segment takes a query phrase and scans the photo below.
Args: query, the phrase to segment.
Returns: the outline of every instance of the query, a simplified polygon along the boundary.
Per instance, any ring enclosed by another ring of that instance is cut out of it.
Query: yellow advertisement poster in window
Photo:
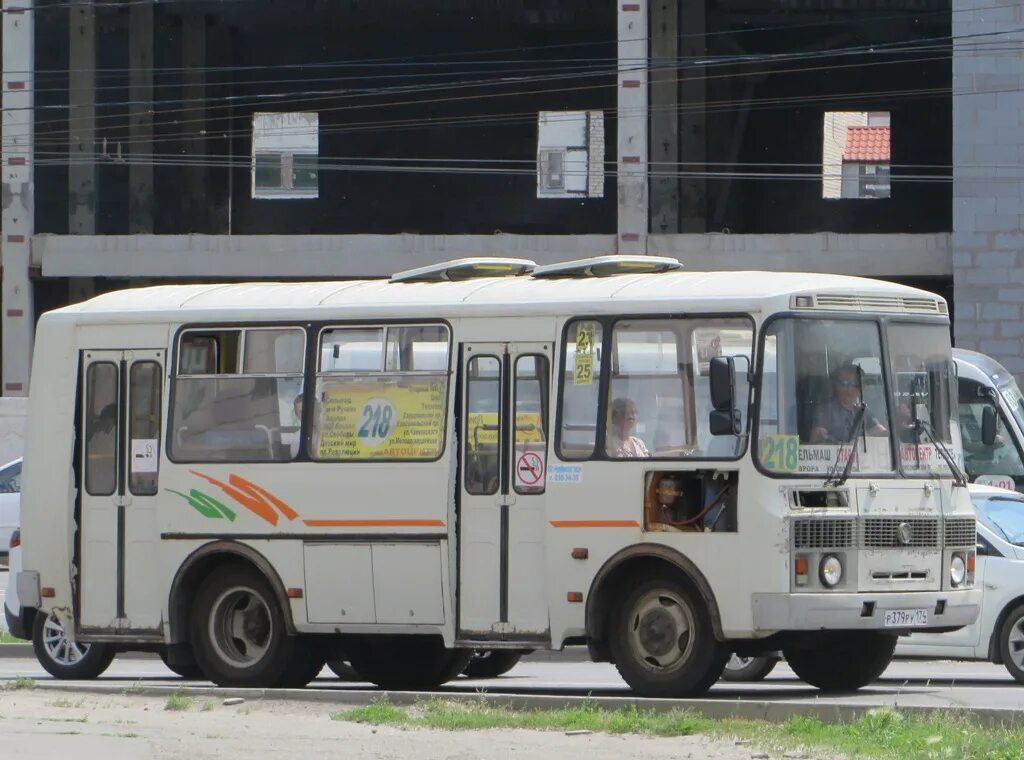
[[[466,426],[468,444],[472,447],[478,444],[496,444],[498,440],[498,414],[494,412],[480,412],[468,414]],[[519,412],[516,416],[516,445],[528,442],[544,442],[544,437],[541,416],[538,412]]]
[[[593,383],[594,377],[594,356],[595,324],[590,322],[579,322],[576,328],[575,354],[574,361],[574,384],[579,385],[589,385]]]
[[[435,459],[440,453],[443,442],[446,381],[442,378],[350,379],[326,381],[317,417],[316,456],[321,459]]]

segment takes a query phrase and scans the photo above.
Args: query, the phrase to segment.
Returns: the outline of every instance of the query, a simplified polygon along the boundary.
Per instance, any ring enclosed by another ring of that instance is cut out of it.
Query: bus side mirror
[[[711,404],[713,408],[709,416],[709,427],[712,435],[739,435],[741,431],[739,411],[735,407],[735,363],[733,357],[712,357],[709,364]]]
[[[985,446],[990,446],[994,445],[996,436],[996,414],[995,409],[991,406],[986,405],[983,410],[981,430],[982,442]]]

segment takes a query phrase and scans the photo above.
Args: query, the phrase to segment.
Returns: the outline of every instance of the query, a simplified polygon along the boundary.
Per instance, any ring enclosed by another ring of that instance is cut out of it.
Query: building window
[[[603,197],[605,146],[603,113],[599,111],[542,111],[538,118],[537,198],[572,198]]]
[[[823,199],[884,199],[890,197],[891,126],[889,112],[826,112],[824,116],[823,157]]]
[[[259,199],[306,199],[318,197],[318,113],[254,113],[253,120],[252,162],[252,197]]]

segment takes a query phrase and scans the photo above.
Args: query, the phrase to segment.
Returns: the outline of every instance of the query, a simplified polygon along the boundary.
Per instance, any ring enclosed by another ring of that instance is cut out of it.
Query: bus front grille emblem
[[[903,522],[897,527],[896,536],[898,543],[903,546],[909,546],[913,540],[913,528],[909,523]]]

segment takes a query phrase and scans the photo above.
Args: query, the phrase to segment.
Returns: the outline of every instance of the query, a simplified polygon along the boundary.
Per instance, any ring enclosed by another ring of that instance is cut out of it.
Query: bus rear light
[[[571,557],[574,559],[582,560],[588,558],[589,554],[588,548],[582,547],[572,548]]]
[[[808,582],[808,561],[806,557],[796,557],[794,564],[796,585],[806,585]]]
[[[55,597],[55,589],[52,587],[42,587],[40,590],[41,597],[46,598],[51,598]]]
[[[574,602],[578,603],[583,601],[583,592],[567,592],[567,602]]]
[[[303,598],[303,588],[287,588],[287,594],[288,598],[298,599]]]
[[[9,543],[9,549],[19,548],[21,544],[20,533],[20,529],[15,529],[12,534]]]

